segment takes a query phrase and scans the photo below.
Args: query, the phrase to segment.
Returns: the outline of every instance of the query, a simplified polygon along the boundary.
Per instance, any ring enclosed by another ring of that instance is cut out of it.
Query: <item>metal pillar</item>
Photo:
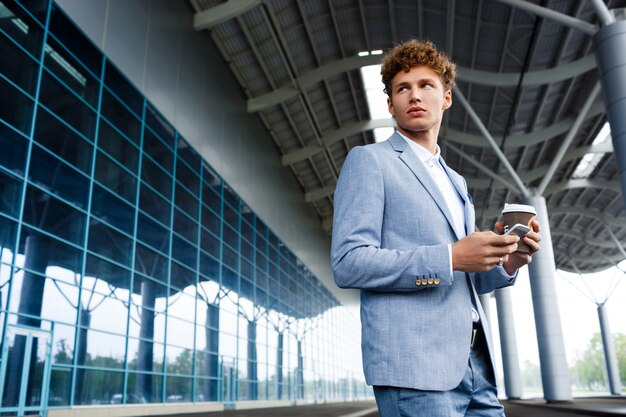
[[[505,392],[508,399],[520,399],[523,394],[523,383],[519,364],[519,360],[512,304],[511,287],[505,287],[495,291],[501,347],[505,387]]]
[[[148,402],[152,402],[152,391],[153,381],[151,372],[153,368],[154,356],[153,346],[155,314],[154,310],[156,295],[156,284],[148,279],[143,279],[141,286],[141,294],[142,298],[141,311],[140,339],[139,343],[137,359],[137,370],[139,371],[136,376],[135,385],[136,394],[139,395]],[[158,401],[158,398],[153,399]]]
[[[603,96],[611,129],[612,142],[617,163],[623,199],[626,203],[626,119],[624,115],[626,111],[626,55],[624,51],[626,47],[626,21],[618,21],[607,26],[600,28],[593,38],[594,49],[602,86]]]
[[[536,327],[544,397],[548,401],[568,401],[572,400],[571,383],[565,352],[564,343],[555,284],[555,263],[546,203],[544,196],[532,196],[524,199],[524,203],[535,207],[541,228],[541,250],[533,255],[533,260],[528,266],[530,279],[533,307]]]
[[[247,346],[248,360],[247,364],[248,376],[247,374],[248,382],[248,400],[257,400],[258,396],[257,381],[258,377],[257,370],[257,359],[256,336],[256,322],[254,320],[248,321],[247,328],[247,336],[248,334]]]
[[[219,330],[220,310],[218,305],[207,303],[206,314],[206,321],[205,330],[207,358],[206,363],[206,375],[210,378],[205,382],[204,389],[204,401],[221,401],[219,390],[220,378],[219,368],[220,370],[219,355]]]
[[[610,391],[612,395],[621,395],[622,389],[618,364],[616,353],[611,332],[609,326],[609,322],[606,310],[605,303],[599,304],[597,308],[601,332],[604,351],[605,361],[607,369],[607,377],[609,384]]]

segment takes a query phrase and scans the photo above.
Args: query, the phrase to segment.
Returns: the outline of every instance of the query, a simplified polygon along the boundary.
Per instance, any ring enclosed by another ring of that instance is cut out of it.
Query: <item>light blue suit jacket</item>
[[[498,288],[510,285],[514,282],[500,267],[479,275],[456,271],[451,274],[448,245],[462,238],[454,232],[452,216],[438,187],[424,165],[397,132],[388,141],[355,148],[348,153],[335,192],[331,263],[337,285],[343,288],[360,288],[361,294],[362,349],[365,375],[368,384],[430,390],[451,390],[461,382],[468,365],[472,324],[472,297],[478,301],[476,293],[486,293]],[[475,214],[464,179],[443,163],[444,168],[465,204],[465,227],[468,235],[474,231]],[[489,343],[490,337],[487,320],[479,302],[475,302]]]

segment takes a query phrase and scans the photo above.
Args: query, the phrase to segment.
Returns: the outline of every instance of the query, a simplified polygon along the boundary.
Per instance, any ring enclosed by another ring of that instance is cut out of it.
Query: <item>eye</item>
[[[426,89],[428,89],[433,88],[433,84],[429,82],[426,82],[422,84],[421,88]]]
[[[402,86],[398,88],[397,92],[399,93],[407,91],[407,87],[403,86]]]

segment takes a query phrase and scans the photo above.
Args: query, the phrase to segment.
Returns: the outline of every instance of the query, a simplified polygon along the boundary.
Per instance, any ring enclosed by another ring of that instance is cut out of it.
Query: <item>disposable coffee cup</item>
[[[502,215],[504,226],[504,232],[506,233],[509,228],[518,223],[527,226],[532,230],[532,222],[536,217],[536,210],[532,205],[512,204],[505,203],[504,209],[502,211]],[[530,249],[524,242],[522,238],[518,243],[518,251],[529,253]]]

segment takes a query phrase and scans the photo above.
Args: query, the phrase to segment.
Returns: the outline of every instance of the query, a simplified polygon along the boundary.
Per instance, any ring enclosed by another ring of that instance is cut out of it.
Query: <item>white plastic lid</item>
[[[524,212],[531,213],[536,215],[536,210],[533,206],[520,204],[511,204],[505,203],[504,209],[502,211],[503,215],[504,213],[513,212]]]

